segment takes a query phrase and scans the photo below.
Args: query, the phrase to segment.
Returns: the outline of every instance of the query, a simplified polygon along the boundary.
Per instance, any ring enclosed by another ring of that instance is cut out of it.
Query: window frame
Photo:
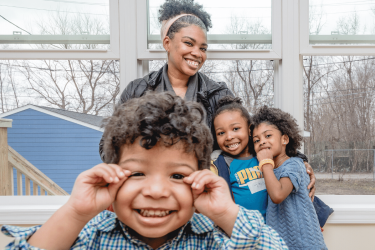
[[[309,0],[301,0],[299,5],[300,21],[300,54],[303,56],[358,56],[375,55],[375,45],[360,45],[362,44],[354,45],[342,45],[338,44],[332,45],[318,45],[320,44],[311,45],[309,41]]]
[[[272,36],[272,49],[260,50],[240,50],[208,49],[207,54],[207,58],[211,60],[277,60],[281,59],[281,41],[282,37],[281,10],[282,12],[281,1],[277,0],[272,0],[271,8],[272,16],[271,24]],[[166,54],[164,50],[147,49],[148,17],[147,19],[148,12],[148,0],[137,0],[137,7],[137,57],[138,60],[166,60]]]
[[[91,50],[53,50],[47,49],[49,50],[38,49],[34,50],[30,49],[14,49],[0,50],[0,60],[50,60],[48,59],[55,60],[104,60],[109,59],[114,60],[118,60],[120,56],[120,52],[119,15],[119,0],[109,0],[110,29],[110,50],[103,49]]]

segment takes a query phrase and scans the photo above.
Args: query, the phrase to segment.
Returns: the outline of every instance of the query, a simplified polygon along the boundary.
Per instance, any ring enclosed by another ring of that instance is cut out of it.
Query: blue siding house
[[[102,162],[99,155],[98,147],[103,131],[100,127],[103,117],[63,110],[32,105],[28,105],[0,115],[0,118],[13,119],[12,127],[8,129],[8,144],[53,181],[67,192],[71,193],[74,182],[78,174]]]

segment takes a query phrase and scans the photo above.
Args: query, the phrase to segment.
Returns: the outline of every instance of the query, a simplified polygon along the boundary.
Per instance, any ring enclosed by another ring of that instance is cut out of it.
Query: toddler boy
[[[100,164],[80,174],[76,180],[70,199],[44,225],[31,228],[22,228],[10,226],[2,226],[2,232],[16,238],[15,242],[9,244],[7,249],[193,249],[287,249],[285,243],[275,231],[264,224],[263,218],[259,212],[247,210],[233,203],[226,181],[209,171],[212,140],[210,131],[204,124],[204,111],[197,103],[188,103],[176,96],[166,93],[156,94],[150,93],[140,98],[130,100],[116,109],[112,117],[108,118],[103,137],[105,158],[108,162]],[[114,212],[102,211],[112,204]],[[195,209],[202,214],[194,214]]]

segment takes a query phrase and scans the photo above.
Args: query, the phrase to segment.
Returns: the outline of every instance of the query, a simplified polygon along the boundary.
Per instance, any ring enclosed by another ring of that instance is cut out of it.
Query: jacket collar
[[[214,81],[210,79],[202,73],[198,72],[198,92],[199,94],[207,99],[212,93],[218,90],[224,89],[226,87],[221,84],[217,83]],[[152,87],[153,89],[161,82],[163,75],[163,71],[166,66],[167,68],[167,62],[163,67],[158,70],[159,71],[152,72],[149,74],[149,78],[147,82],[148,86]]]

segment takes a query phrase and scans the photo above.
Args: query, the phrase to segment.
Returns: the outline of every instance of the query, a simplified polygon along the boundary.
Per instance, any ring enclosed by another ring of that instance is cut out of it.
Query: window
[[[30,194],[41,195],[47,192],[51,194],[70,194],[76,177],[82,172],[102,162],[98,152],[98,147],[103,131],[101,127],[104,117],[111,115],[116,104],[120,86],[119,62],[114,60],[35,60],[13,61],[0,61],[0,118],[12,119],[12,127],[7,129],[8,139],[8,145],[12,148],[10,156],[13,176],[13,194],[18,195],[25,195]],[[18,164],[23,161],[23,165]]]
[[[88,2],[66,1],[45,1],[41,0],[27,1],[10,1],[6,0],[1,3],[2,14],[0,17],[0,25],[2,28],[0,32],[0,49],[47,49],[56,50],[77,49],[81,50],[104,49],[110,49],[110,31],[109,0],[97,0]]]
[[[305,151],[317,175],[319,186],[318,192],[326,194],[357,194],[373,194],[374,185],[375,157],[375,85],[374,76],[375,58],[371,56],[304,56],[304,86],[305,108],[305,130],[310,131],[310,137],[306,138]]]
[[[233,1],[209,1],[195,1],[200,4],[203,4],[205,10],[211,15],[212,27],[208,33],[208,37],[209,49],[251,50],[258,49],[268,49],[272,48],[271,21],[272,19],[271,0],[263,1],[241,1],[237,0]],[[148,0],[148,35],[147,37],[149,49],[161,49],[160,28],[160,24],[158,20],[158,10],[164,1],[162,0]]]

